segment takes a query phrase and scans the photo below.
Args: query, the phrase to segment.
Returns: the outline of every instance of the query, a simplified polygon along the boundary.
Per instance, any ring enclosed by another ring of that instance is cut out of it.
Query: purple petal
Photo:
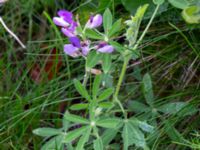
[[[71,24],[73,20],[73,14],[71,12],[64,10],[59,10],[58,12],[58,16],[59,16],[69,23]]]
[[[76,47],[71,44],[65,44],[64,47],[64,52],[68,55],[72,57],[77,57],[81,55],[81,52],[80,54],[79,48]]]
[[[74,21],[72,21],[72,22],[68,28],[68,30],[71,30],[69,31],[74,32],[75,31],[77,26],[78,26],[76,22]]]
[[[81,44],[79,38],[75,36],[76,37],[70,37],[69,40],[73,46],[77,47],[78,48],[82,47],[81,46]]]
[[[63,18],[58,17],[54,17],[53,20],[54,23],[58,26],[64,27],[68,27],[69,26],[69,22],[68,24]]]
[[[112,53],[114,51],[114,47],[110,45],[107,45],[101,48],[97,49],[98,52],[105,53]]]
[[[99,14],[98,14],[94,16],[91,16],[86,25],[87,28],[92,28],[90,29],[95,28],[96,28],[100,26],[101,26],[103,20],[101,15]]]
[[[85,56],[87,56],[88,52],[89,54],[90,49],[89,48],[90,42],[88,41],[84,41],[86,42],[82,43],[81,47],[82,51],[82,54]]]
[[[63,34],[67,36],[68,37],[75,37],[74,33],[69,30],[66,28],[62,28],[61,30]]]

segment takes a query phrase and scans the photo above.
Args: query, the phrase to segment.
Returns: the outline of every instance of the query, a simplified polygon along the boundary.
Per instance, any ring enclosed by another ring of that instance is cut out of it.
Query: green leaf
[[[175,114],[185,107],[187,104],[188,103],[182,102],[174,102],[172,103],[168,103],[161,106],[157,108],[158,110],[159,111],[160,111],[167,114]]]
[[[200,22],[200,6],[191,6],[187,8],[186,8],[182,11],[182,15],[185,21],[190,24],[199,24]]]
[[[80,104],[75,104],[71,106],[70,107],[71,110],[77,110],[75,111],[79,110],[83,110],[88,108],[89,104],[87,103],[78,103]]]
[[[104,38],[105,37],[94,30],[90,29],[86,29],[85,34],[88,38],[98,40],[103,40]]]
[[[112,76],[109,74],[103,74],[102,79],[102,85],[107,88],[109,88],[113,87],[113,76]]]
[[[65,136],[63,140],[64,143],[69,143],[77,138],[82,135],[86,133],[85,132],[91,127],[89,126],[83,126],[83,127],[76,129],[75,129],[72,131],[68,132]]]
[[[143,147],[143,149],[146,145],[145,138],[144,139],[144,134],[140,131],[138,127],[134,126],[127,120],[124,125],[122,135],[124,146],[124,150],[128,150],[129,146],[133,145],[134,144],[139,147]]]
[[[119,126],[121,122],[121,120],[116,118],[107,118],[105,119],[101,119],[96,122],[97,125],[101,127],[108,128],[112,128],[113,129],[119,127]]]
[[[81,82],[75,79],[74,82],[75,87],[76,89],[81,95],[82,96],[89,101],[91,100],[91,99],[87,91],[84,86],[80,83]]]
[[[163,4],[165,1],[166,0],[153,0],[154,4],[159,5]]]
[[[95,78],[92,90],[93,97],[95,100],[98,93],[101,82],[101,75],[96,75]]]
[[[112,58],[110,54],[103,54],[103,58],[102,67],[105,74],[107,74],[110,70],[112,63]]]
[[[168,0],[170,4],[177,8],[184,9],[188,7],[189,6],[189,2],[186,0]]]
[[[141,121],[137,119],[134,117],[130,119],[129,119],[133,125],[137,126],[141,129],[146,132],[152,133],[154,131],[154,127],[143,121]]]
[[[147,103],[151,106],[153,106],[154,97],[152,87],[152,83],[150,75],[148,73],[144,75],[142,82],[142,90]]]
[[[76,115],[71,114],[67,112],[64,114],[64,119],[66,119],[67,120],[75,123],[88,124],[90,123],[89,120],[86,119]]]
[[[62,141],[64,137],[63,135],[59,135],[57,136],[56,136],[52,138],[48,141],[42,146],[41,150],[55,150],[53,149],[57,150],[60,150],[63,143],[62,142]]]
[[[102,141],[104,146],[110,145],[109,144],[116,136],[118,131],[114,129],[106,129],[103,134],[102,137]]]
[[[110,41],[109,44],[111,44],[115,49],[117,51],[121,53],[125,52],[124,51],[124,47],[119,43],[114,41]]]
[[[108,109],[114,106],[115,105],[111,102],[101,102],[100,104],[99,102],[99,107],[106,109]]]
[[[38,128],[34,130],[33,131],[34,134],[44,137],[57,135],[62,133],[63,132],[59,129],[51,128],[47,128],[43,127],[45,128]]]
[[[94,140],[93,145],[94,150],[104,150],[103,143],[101,137],[97,138],[99,139]]]
[[[120,19],[116,21],[113,25],[108,34],[108,37],[111,37],[121,30],[121,25],[122,19]]]
[[[128,109],[129,109],[137,113],[141,113],[144,112],[152,110],[149,108],[149,107],[142,103],[138,101],[135,100],[133,101],[134,100],[128,102]]]
[[[95,52],[97,51],[91,51],[87,57],[86,62],[86,68],[89,70],[93,68],[93,67],[97,65],[97,64],[101,59],[102,58],[102,54],[100,53]]]
[[[88,140],[91,132],[91,128],[88,128],[79,140],[78,144],[77,145],[76,150],[84,150],[84,146],[85,144]]]
[[[110,97],[113,93],[113,88],[109,88],[105,90],[99,95],[98,100],[98,101],[102,101]]]
[[[110,10],[108,9],[107,8],[103,15],[103,25],[105,33],[108,35],[108,33],[112,26],[112,14]]]

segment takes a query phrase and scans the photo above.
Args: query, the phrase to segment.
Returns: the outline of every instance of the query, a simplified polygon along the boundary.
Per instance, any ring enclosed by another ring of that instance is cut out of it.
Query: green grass
[[[27,45],[27,49],[22,49],[8,34],[0,25],[0,117],[0,149],[6,150],[11,149],[17,150],[24,149],[33,149],[38,150],[43,143],[43,139],[33,134],[32,130],[39,127],[53,127],[58,128],[62,126],[62,113],[61,105],[65,105],[66,111],[72,102],[81,100],[74,87],[72,80],[75,78],[82,79],[84,74],[84,61],[79,59],[74,59],[68,58],[63,54],[62,45],[67,41],[52,25],[47,16],[53,17],[58,9],[63,8],[72,10],[73,9],[81,13],[84,9],[89,10],[79,14],[85,16],[80,20],[84,21],[90,10],[86,9],[93,6],[97,7],[97,3],[88,3],[78,0],[70,3],[56,1],[56,5],[44,4],[36,0],[17,0],[13,1],[9,1],[0,7],[1,16],[12,31],[17,34],[22,41]],[[188,27],[183,21],[170,20],[174,24],[173,28],[168,22],[168,19],[163,21],[161,17],[158,17],[151,27],[140,48],[142,58],[130,62],[124,82],[121,89],[120,98],[124,100],[125,104],[130,100],[143,100],[141,88],[141,78],[147,71],[152,75],[153,87],[156,98],[155,105],[160,106],[165,103],[177,101],[188,101],[198,107],[200,103],[200,82],[199,77],[200,71],[199,66],[200,32],[199,27]],[[200,118],[197,112],[191,116],[179,117],[177,115],[169,116],[165,115],[157,117],[160,134],[155,133],[148,138],[153,150],[166,149],[182,150],[193,149],[200,149],[199,126]],[[38,84],[34,83],[30,77],[30,70],[35,63],[43,65],[46,59],[41,59],[40,54],[46,58],[46,54],[54,48],[57,48],[64,61],[63,65],[58,74],[51,81]],[[187,144],[170,137],[166,132],[164,124],[168,120],[176,129],[179,134],[189,141]],[[117,69],[114,74],[119,74],[122,64],[120,60],[116,62]],[[119,15],[127,17],[128,13],[121,13],[116,11]],[[137,113],[136,116],[143,118],[144,114]],[[117,75],[114,79],[114,85],[117,81]],[[145,21],[142,27],[142,30],[145,26]],[[47,13],[45,16],[44,11]],[[167,13],[170,13],[170,9]]]

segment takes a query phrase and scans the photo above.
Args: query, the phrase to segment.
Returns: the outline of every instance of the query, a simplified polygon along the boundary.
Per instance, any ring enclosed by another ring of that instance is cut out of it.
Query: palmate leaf
[[[106,129],[101,137],[102,137],[102,141],[104,146],[110,145],[108,144],[114,139],[117,134],[118,130],[112,129]]]
[[[142,148],[146,147],[146,142],[144,136],[144,134],[140,131],[138,127],[133,125],[128,121],[130,120],[127,120],[124,124],[122,135],[124,146],[124,150],[128,150],[129,146],[133,145],[134,144],[139,147],[144,147]]]
[[[103,60],[102,67],[105,74],[107,74],[110,70],[112,63],[112,58],[110,54],[103,54]]]
[[[112,26],[108,34],[108,37],[111,37],[121,30],[122,19],[120,19],[116,21]]]

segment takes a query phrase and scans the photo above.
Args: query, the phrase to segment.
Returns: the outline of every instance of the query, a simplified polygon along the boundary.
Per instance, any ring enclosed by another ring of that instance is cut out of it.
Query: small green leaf
[[[67,120],[75,123],[88,124],[90,123],[89,120],[86,119],[76,115],[71,114],[67,112],[64,114],[64,119],[66,119]]]
[[[133,125],[137,126],[141,129],[146,132],[152,133],[154,131],[154,127],[143,121],[141,121],[133,117],[134,118],[129,119]]]
[[[108,33],[112,26],[112,14],[110,10],[108,9],[107,8],[103,15],[103,25],[105,33],[108,35]]]
[[[102,101],[110,97],[113,93],[113,88],[109,88],[105,90],[102,92],[103,93],[99,95],[98,100],[98,101]]]
[[[194,24],[199,24],[200,22],[200,6],[191,6],[187,8],[186,8],[182,11],[182,15],[184,19],[187,23]]]
[[[99,40],[103,40],[104,38],[105,37],[94,30],[90,29],[86,29],[85,34],[87,37],[92,39]]]
[[[168,0],[170,4],[177,8],[182,9],[184,9],[188,7],[189,6],[189,2],[186,0]]]
[[[124,150],[128,150],[129,146],[133,145],[134,144],[139,147],[143,147],[143,149],[146,145],[145,138],[144,139],[144,134],[140,131],[138,127],[134,126],[130,123],[128,122],[130,121],[126,121],[124,125],[122,135],[124,146]]]
[[[110,145],[108,144],[114,139],[117,134],[118,131],[114,129],[106,129],[103,134],[102,137],[102,141],[104,146]]]
[[[95,100],[98,93],[101,82],[101,75],[96,75],[95,78],[92,90],[93,97]]]
[[[87,128],[90,128],[90,126],[83,126],[83,127],[76,129],[75,129],[72,131],[68,132],[65,136],[63,140],[64,143],[69,143],[77,138],[82,135],[86,133],[85,132],[89,129]]]
[[[159,5],[163,4],[165,1],[166,0],[153,0],[154,4]]]
[[[174,102],[172,103],[168,103],[161,106],[157,108],[158,110],[159,111],[160,111],[167,114],[175,114],[185,107],[187,104],[188,103],[182,102]]]
[[[128,109],[130,109],[130,110],[135,112],[140,113],[152,110],[149,108],[149,107],[142,103],[138,101],[134,100],[135,101],[129,101],[128,104]]]
[[[103,60],[102,67],[105,74],[107,74],[110,70],[112,63],[112,58],[110,54],[103,54]]]
[[[153,106],[154,96],[153,94],[152,83],[150,75],[148,73],[144,75],[142,82],[142,87],[143,93],[147,103],[151,106]]]
[[[55,150],[53,149],[57,150],[56,149],[60,150],[63,143],[62,142],[62,141],[64,137],[63,135],[60,135],[56,136],[52,138],[48,141],[42,146],[41,150],[52,150],[50,149]]]
[[[83,110],[88,108],[89,104],[87,103],[78,103],[80,104],[75,104],[71,106],[70,107],[71,110],[77,110],[75,111],[79,110]]]
[[[120,19],[116,21],[113,25],[108,34],[108,37],[111,37],[121,30],[121,25],[122,19]]]
[[[116,118],[107,118],[105,119],[101,119],[96,122],[97,125],[101,127],[108,128],[112,128],[113,129],[119,127],[119,126],[121,122],[121,120]]]
[[[34,130],[33,129],[33,133],[37,135],[42,136],[44,137],[57,135],[62,133],[63,132],[59,129],[51,128],[39,128]]]
[[[90,101],[91,99],[87,91],[84,86],[80,83],[81,82],[75,79],[74,82],[74,84],[76,89],[81,95],[82,96],[86,99]]]
[[[77,145],[76,150],[84,150],[84,146],[85,144],[88,140],[91,132],[91,128],[88,128],[79,140],[78,144]]]
[[[97,138],[99,139],[94,140],[93,145],[94,150],[104,150],[103,143],[101,137]]]
[[[114,106],[115,105],[111,102],[101,102],[100,104],[99,102],[99,107],[106,109],[108,109]]]
[[[88,70],[92,69],[93,67],[97,65],[97,63],[101,60],[102,56],[102,54],[100,53],[95,52],[97,51],[91,51],[87,57],[86,62],[86,66]]]

